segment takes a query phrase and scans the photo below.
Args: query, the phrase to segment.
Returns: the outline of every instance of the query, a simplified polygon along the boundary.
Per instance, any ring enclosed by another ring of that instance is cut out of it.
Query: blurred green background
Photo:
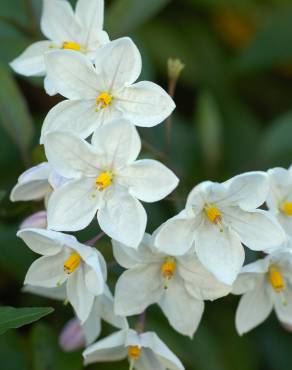
[[[177,108],[173,117],[170,149],[166,151],[165,136],[165,125],[150,129],[139,129],[145,143],[142,156],[157,157],[173,168],[181,179],[180,186],[169,198],[154,205],[146,206],[149,217],[148,231],[152,232],[156,227],[183,207],[185,197],[194,185],[205,179],[220,181],[243,171],[290,165],[292,152],[292,0],[107,0],[106,5],[106,28],[112,39],[127,35],[131,36],[140,48],[143,58],[143,74],[140,78],[156,81],[167,89],[168,82],[166,65],[169,57],[180,58],[185,65],[175,93]],[[81,352],[66,354],[58,347],[58,335],[63,325],[72,315],[71,309],[57,302],[22,293],[21,288],[26,270],[35,257],[15,236],[19,223],[28,215],[43,208],[42,203],[9,203],[9,192],[20,174],[27,166],[41,162],[44,158],[43,151],[38,142],[41,125],[48,110],[59,101],[61,97],[47,97],[42,87],[42,79],[35,78],[29,79],[14,75],[7,64],[34,41],[42,39],[38,26],[41,9],[41,0],[0,0],[0,169],[1,173],[0,234],[0,305],[27,306],[53,306],[56,312],[35,324],[0,336],[0,370],[82,370]],[[192,341],[174,332],[156,306],[148,309],[146,329],[155,330],[184,363],[187,370],[286,370],[292,368],[292,334],[284,330],[273,315],[260,327],[241,338],[235,333],[234,320],[238,297],[230,296],[212,303],[208,302],[202,322]],[[88,368],[93,370],[128,369],[127,362],[116,364],[98,364]],[[86,241],[99,231],[94,222],[88,229],[78,234],[80,241]],[[104,238],[98,245],[109,261],[112,257],[109,241]],[[109,278],[111,287],[121,270],[110,270]],[[257,258],[251,252],[247,252],[247,261]],[[113,330],[104,324],[103,336]]]

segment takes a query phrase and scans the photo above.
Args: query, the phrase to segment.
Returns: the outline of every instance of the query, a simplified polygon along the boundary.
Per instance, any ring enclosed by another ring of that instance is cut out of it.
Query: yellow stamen
[[[111,103],[113,98],[110,94],[106,92],[102,92],[96,99],[96,105],[98,106],[97,111],[100,108],[104,108],[108,107]]]
[[[274,290],[278,293],[284,290],[285,288],[285,282],[282,274],[280,270],[275,266],[270,266],[269,271],[269,277],[268,275],[269,281]]]
[[[168,287],[168,282],[174,275],[176,268],[176,262],[174,258],[172,257],[167,257],[161,267],[161,273],[165,280],[164,289],[167,289]]]
[[[292,202],[284,202],[282,205],[282,210],[286,215],[291,216],[292,216]]]
[[[77,269],[81,262],[81,258],[79,254],[77,252],[73,252],[67,260],[65,261],[64,266],[64,270],[67,274],[71,274],[72,273]]]
[[[131,360],[135,360],[135,361],[139,359],[141,355],[142,349],[142,348],[136,345],[134,346],[129,346],[128,349],[128,355]]]
[[[107,171],[106,172],[102,172],[96,179],[96,186],[99,191],[103,191],[104,190],[111,185],[113,180],[113,174]]]
[[[222,216],[220,211],[217,207],[213,206],[208,206],[204,208],[207,216],[210,221],[211,222],[217,225],[218,224],[220,224],[222,220]]]
[[[62,48],[63,49],[67,49],[71,50],[80,51],[81,49],[81,48],[80,44],[77,43],[73,41],[67,41],[63,43]]]

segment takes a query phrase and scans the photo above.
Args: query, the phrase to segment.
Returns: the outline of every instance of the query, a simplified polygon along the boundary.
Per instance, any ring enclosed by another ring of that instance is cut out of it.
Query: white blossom
[[[200,184],[193,189],[188,197],[185,210],[165,223],[157,235],[155,242],[160,250],[171,255],[183,255],[189,250],[194,242],[197,255],[202,264],[219,280],[226,284],[231,285],[240,271],[244,261],[244,250],[242,244],[253,250],[264,250],[281,245],[286,239],[285,233],[273,217],[266,211],[256,209],[266,201],[269,187],[266,173],[261,172],[250,172],[235,177],[221,184],[208,181]]]
[[[180,361],[160,339],[154,332],[139,333],[131,329],[117,332],[101,340],[87,348],[83,353],[85,364],[89,364],[97,362],[119,361],[128,358],[130,365],[130,370],[134,369],[139,370],[184,370],[184,368]]]
[[[262,259],[256,261],[243,267],[242,270],[234,284],[233,289],[233,294],[242,294],[236,313],[236,328],[239,334],[241,335],[249,331],[264,322],[274,308],[274,310],[279,320],[283,323],[292,325],[292,252],[288,248],[276,251]]]
[[[46,63],[48,74],[58,92],[68,99],[55,106],[49,113],[45,120],[42,131],[41,142],[43,142],[46,133],[57,130],[70,131],[83,138],[87,138],[96,128],[106,124],[116,118],[124,118],[139,126],[149,127],[159,124],[169,116],[175,107],[173,100],[161,87],[151,82],[143,81],[135,83],[141,72],[141,56],[135,44],[128,38],[123,38],[114,41],[100,48],[96,54],[94,65],[84,56],[71,51],[57,51],[46,55]]]
[[[204,268],[193,252],[182,256],[174,257],[160,252],[153,246],[153,237],[146,233],[142,242],[137,250],[125,246],[118,242],[113,241],[114,255],[119,264],[128,269],[120,277],[116,285],[115,296],[115,312],[122,316],[128,316],[142,313],[148,306],[154,303],[158,304],[168,319],[173,328],[182,334],[192,337],[200,322],[204,309],[204,300],[212,300],[226,295],[230,292],[231,287],[217,281],[213,275]]]
[[[145,159],[136,161],[141,148],[141,141],[134,126],[123,120],[118,120],[96,130],[93,136],[91,145],[84,140],[71,133],[57,132],[47,134],[45,142],[46,154],[51,165],[56,171],[70,180],[56,190],[51,196],[48,206],[48,228],[59,231],[78,231],[88,226],[97,212],[97,219],[102,230],[111,237],[132,247],[137,247],[142,238],[145,231],[147,217],[144,208],[137,199],[147,202],[157,201],[168,195],[178,185],[178,179],[171,171],[159,162]]]
[[[105,288],[106,272],[106,264],[101,254],[94,248],[79,243],[74,236],[56,232],[50,230],[34,229],[25,229],[18,232],[17,236],[21,238],[28,246],[33,251],[41,255],[30,267],[26,275],[24,283],[38,287],[51,288],[60,286],[66,282],[66,299],[70,302],[82,324],[86,321],[92,309],[95,297],[103,293]]]

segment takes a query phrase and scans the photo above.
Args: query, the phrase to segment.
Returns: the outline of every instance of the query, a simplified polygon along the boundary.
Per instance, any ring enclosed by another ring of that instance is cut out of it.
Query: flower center
[[[280,270],[275,266],[270,266],[269,270],[269,274],[268,278],[271,285],[276,292],[280,292],[284,290],[285,288],[285,282],[282,274]]]
[[[113,175],[111,172],[107,171],[106,172],[102,172],[96,179],[95,181],[97,189],[100,191],[102,191],[104,190],[112,184],[113,179]]]
[[[73,41],[67,41],[63,43],[62,48],[62,49],[66,49],[71,50],[80,51],[81,49],[81,48],[80,44],[77,43]]]
[[[102,92],[96,99],[97,111],[101,108],[101,109],[106,108],[111,104],[113,98],[110,94],[106,92]]]
[[[281,208],[284,213],[289,216],[292,216],[292,202],[285,202],[282,204],[282,208]]]
[[[207,217],[209,220],[211,222],[217,225],[221,223],[222,219],[222,216],[220,210],[215,206],[205,206],[204,210],[205,210]]]
[[[139,359],[141,355],[142,349],[141,347],[134,345],[136,346],[129,346],[128,349],[128,354],[129,358],[133,360],[137,360]]]
[[[167,257],[161,267],[161,273],[164,279],[165,279],[164,284],[164,289],[168,289],[168,282],[174,275],[176,268],[176,263],[175,258],[171,257]]]
[[[70,257],[65,261],[64,266],[64,270],[67,274],[71,274],[77,269],[81,262],[81,258],[79,254],[76,252],[72,252],[74,253],[71,253]]]

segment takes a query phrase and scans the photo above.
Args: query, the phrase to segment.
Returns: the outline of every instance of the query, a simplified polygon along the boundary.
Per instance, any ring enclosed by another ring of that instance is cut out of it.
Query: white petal
[[[180,361],[160,339],[154,332],[149,332],[141,334],[141,338],[142,346],[145,347],[149,348],[152,350],[159,360],[161,364],[163,364],[167,369],[172,370],[184,370],[184,368]]]
[[[237,295],[241,295],[245,293],[254,289],[259,280],[262,276],[260,274],[254,273],[240,273],[237,278],[233,284],[232,289],[232,293]]]
[[[90,314],[87,319],[82,326],[82,327],[85,337],[86,342],[86,346],[87,346],[93,343],[99,336],[101,332],[101,321],[100,317],[94,308],[94,304]]]
[[[179,180],[172,171],[158,161],[145,159],[143,160],[138,160],[123,170],[120,176],[122,183],[129,187],[129,191],[134,197],[146,202],[154,202],[162,199],[172,192],[178,184]]]
[[[178,258],[177,269],[178,273],[184,280],[186,287],[187,291],[194,297],[201,300],[213,300],[224,296],[228,294],[231,290],[231,286],[224,284],[220,282],[203,266],[195,255],[189,255],[182,257]]]
[[[200,323],[204,308],[204,302],[191,296],[186,289],[183,279],[178,274],[174,278],[169,281],[168,289],[164,291],[159,303],[159,305],[168,319],[171,326],[180,333],[187,336],[192,337],[197,329],[199,324]]]
[[[98,87],[99,85],[99,80],[97,75],[93,66],[86,56],[71,50],[60,50],[58,51],[53,51],[45,55],[45,61],[47,73],[58,93],[69,99],[95,99],[99,94],[101,92]]]
[[[175,215],[175,217],[165,222],[161,227],[157,233],[155,239],[154,244],[158,247],[159,251],[173,256],[185,254],[191,248],[195,235],[195,230],[197,226],[196,221],[193,219],[181,218]]]
[[[68,178],[80,177],[82,175],[94,177],[98,176],[98,164],[101,162],[100,157],[95,149],[84,140],[71,133],[59,131],[47,133],[45,140],[45,150],[47,158],[54,169],[61,175]]]
[[[268,207],[274,212],[277,212],[281,204],[292,192],[292,182],[291,169],[290,171],[286,169],[282,168],[275,168],[268,170],[268,175],[270,186],[270,190],[267,202]]]
[[[201,263],[221,282],[228,285],[232,285],[238,274],[244,262],[244,250],[236,233],[226,227],[222,233],[217,226],[208,221],[207,221],[198,229],[195,241],[195,246],[198,257]]]
[[[61,284],[63,285],[53,288],[47,288],[35,286],[27,285],[24,286],[21,291],[25,293],[29,293],[37,295],[43,297],[55,300],[65,301],[66,299],[66,284]]]
[[[82,38],[82,44],[87,46],[94,37],[98,31],[103,29],[104,15],[104,0],[78,0],[76,7],[76,16],[81,25],[82,25],[84,34]]]
[[[45,135],[50,132],[59,130],[71,132],[80,137],[86,139],[95,129],[98,125],[97,113],[95,110],[95,100],[81,100],[75,101],[65,100],[58,104],[50,110],[48,114],[45,119],[42,129],[41,137],[40,141],[42,145],[44,143]]]
[[[175,108],[175,105],[172,99],[161,87],[154,83],[146,81],[141,81],[131,86],[127,87],[118,93],[117,102],[117,108],[123,112],[125,117],[132,121],[136,125],[146,127],[152,127],[164,121],[172,113]]]
[[[260,210],[249,212],[244,211],[236,207],[226,209],[225,208],[223,218],[227,218],[231,228],[239,235],[241,242],[251,249],[254,250],[264,250],[279,246],[286,241],[285,234],[280,226],[272,217],[268,212]]]
[[[127,331],[123,330],[122,331],[116,332],[92,345],[83,352],[83,356],[85,361],[85,365],[97,362],[109,362],[121,360],[127,357],[127,350],[125,347],[125,343]]]
[[[275,308],[276,314],[279,320],[284,323],[292,325],[292,290],[290,286],[286,288],[286,290],[281,293],[273,293],[275,294],[275,298],[274,300],[275,304]],[[283,294],[283,297],[281,297],[281,294]]]
[[[250,172],[239,175],[234,177],[227,181],[222,184],[228,189],[228,193],[225,199],[221,199],[217,204],[226,205],[237,205],[245,210],[252,210],[262,205],[265,201],[267,199],[269,188],[268,178],[266,173],[258,171],[254,172]]]
[[[207,196],[210,192],[213,187],[214,189],[214,185],[215,184],[210,181],[204,181],[199,184],[192,189],[187,198],[186,207],[189,213],[194,213],[192,214],[196,215],[200,214],[204,207],[206,202]]]
[[[115,92],[118,92],[122,88],[135,82],[138,78],[141,72],[142,63],[141,60],[141,56],[138,49],[131,39],[124,37],[111,42],[102,47],[97,50],[95,61],[96,72],[102,77],[103,81],[102,85],[103,91],[112,92],[115,98]]]
[[[56,42],[77,41],[76,36],[77,38],[80,31],[80,27],[76,21],[74,15],[72,7],[68,1],[58,0],[44,0],[43,5],[43,11],[41,21],[41,29],[43,33],[47,38]]]
[[[116,191],[113,190],[112,196],[107,199],[105,204],[99,211],[97,216],[99,224],[102,230],[112,238],[130,247],[136,248],[141,241],[145,231],[147,219],[146,213],[141,203],[126,192]]]
[[[262,323],[268,317],[272,310],[273,306],[272,300],[270,295],[268,294],[263,281],[261,281],[255,288],[254,290],[248,292],[241,297],[236,313],[236,328],[239,334],[241,335],[251,330]]]
[[[40,41],[35,43],[34,43],[27,48],[22,54],[11,62],[10,65],[14,71],[22,75],[27,76],[43,76],[46,71],[44,59],[44,53],[50,50],[50,46],[52,45],[52,41]]]
[[[49,191],[50,187],[48,180],[51,170],[50,166],[46,161],[40,164],[31,168],[26,171],[19,177],[18,182],[12,190],[10,197],[10,201],[19,201],[36,200],[44,198]]]
[[[151,369],[160,370],[165,370],[165,366],[161,363],[157,357],[153,352],[153,351],[147,348],[143,348],[142,351],[140,358],[136,361],[135,362],[135,369],[138,370],[147,370]]]
[[[92,145],[104,153],[105,160],[106,160],[111,168],[117,169],[135,161],[141,149],[141,141],[136,129],[130,122],[120,119],[112,121],[106,125],[96,130],[92,138]]]
[[[94,180],[89,178],[84,178],[82,179],[68,182],[63,186],[55,191],[50,198],[48,206],[48,228],[59,231],[74,231],[81,230],[90,224],[100,205],[101,199],[101,194],[95,188]]]
[[[82,265],[71,274],[67,282],[67,299],[72,305],[76,313],[82,324],[85,322],[89,315],[93,305],[94,299],[94,295],[88,290],[86,285],[85,276],[83,266]]]
[[[114,256],[118,263],[122,266],[128,269],[142,264],[160,262],[161,260],[161,255],[156,250],[154,254],[154,252],[151,243],[151,236],[145,232],[142,242],[139,244],[138,249],[130,248],[125,245],[114,240],[112,240],[113,250]]]
[[[55,288],[60,285],[61,285],[66,281],[67,277],[64,271],[64,264],[65,256],[64,251],[58,254],[53,256],[47,256],[41,257],[32,263],[26,275],[24,283],[25,284],[47,288]]]
[[[88,290],[93,294],[96,296],[102,294],[104,290],[104,284],[105,284],[101,270],[101,268],[98,263],[95,264],[97,265],[93,270],[93,268],[86,265],[84,267],[85,282]]]
[[[36,253],[43,255],[50,256],[56,255],[57,253],[61,252],[63,245],[62,245],[66,240],[66,235],[61,233],[57,233],[53,231],[49,230],[41,229],[26,229],[18,231],[17,235],[28,245],[30,249]]]
[[[145,265],[125,271],[117,281],[115,293],[115,312],[121,316],[129,316],[139,314],[145,310],[150,305],[158,301],[161,295],[163,290],[160,271],[160,264],[155,264],[153,265]]]

